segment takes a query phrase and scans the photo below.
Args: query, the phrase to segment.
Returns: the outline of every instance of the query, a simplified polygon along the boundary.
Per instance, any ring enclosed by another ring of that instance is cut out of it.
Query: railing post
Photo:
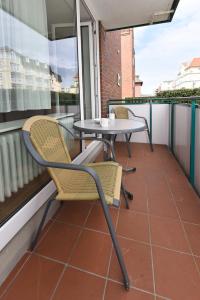
[[[171,139],[170,143],[170,147],[173,154],[174,154],[174,103],[171,103],[171,120],[170,124],[171,122],[171,126],[170,139]]]
[[[191,122],[190,139],[190,174],[189,179],[191,184],[194,186],[195,182],[195,139],[196,121],[196,101],[193,100],[191,104]]]
[[[149,105],[150,112],[149,110],[150,118],[150,135],[151,145],[152,143],[152,100],[149,101],[150,107]]]

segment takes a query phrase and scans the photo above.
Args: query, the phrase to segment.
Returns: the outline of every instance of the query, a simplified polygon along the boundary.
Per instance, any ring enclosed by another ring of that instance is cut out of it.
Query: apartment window
[[[50,115],[58,119],[72,130],[74,120],[80,119],[79,75],[77,49],[76,12],[75,0],[0,0],[0,64],[4,65],[1,75],[0,96],[0,211],[0,224],[4,221],[38,192],[50,179],[46,171],[35,163],[25,149],[21,138],[20,129],[25,119],[35,115]],[[66,139],[72,158],[80,153],[80,144],[76,142],[67,134]]]

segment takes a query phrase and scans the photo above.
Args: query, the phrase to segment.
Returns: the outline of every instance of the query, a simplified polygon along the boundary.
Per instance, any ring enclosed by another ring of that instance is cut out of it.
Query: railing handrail
[[[149,102],[156,103],[162,103],[167,104],[176,103],[174,104],[183,103],[187,103],[191,104],[193,100],[194,102],[195,100],[196,104],[200,104],[200,96],[190,96],[186,97],[136,97],[132,98],[116,99],[111,99],[108,101],[108,105],[130,104],[147,103],[151,103]]]

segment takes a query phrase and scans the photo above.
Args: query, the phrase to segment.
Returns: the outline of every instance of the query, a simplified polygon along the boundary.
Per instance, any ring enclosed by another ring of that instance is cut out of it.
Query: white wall
[[[188,106],[178,104],[180,105],[175,105],[174,118],[174,151],[182,166],[188,175],[189,175],[190,152],[190,132],[191,112],[191,108]]]
[[[200,108],[197,108],[196,111],[196,134],[195,132],[196,137],[195,154],[195,185],[200,195]]]
[[[153,104],[152,107],[152,142],[155,144],[161,144],[168,145],[169,141],[169,104]]]

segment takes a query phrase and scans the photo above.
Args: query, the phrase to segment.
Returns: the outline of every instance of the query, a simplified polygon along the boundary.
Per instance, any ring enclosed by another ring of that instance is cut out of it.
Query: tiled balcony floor
[[[44,230],[37,248],[33,254],[27,252],[0,289],[2,299],[39,300],[51,299],[88,300],[153,300],[169,299],[178,300],[200,300],[200,208],[199,199],[190,186],[176,161],[164,146],[155,146],[155,152],[151,154],[148,145],[133,144],[133,159],[128,159],[125,144],[117,144],[117,158],[125,165],[134,165],[138,168],[136,173],[125,175],[124,180],[128,189],[134,193],[134,199],[130,204],[130,210],[125,209],[123,198],[120,209],[112,208],[110,209],[127,266],[132,286],[129,292],[124,291],[121,281],[121,275],[111,243],[100,205],[96,203],[66,203],[49,223]]]

